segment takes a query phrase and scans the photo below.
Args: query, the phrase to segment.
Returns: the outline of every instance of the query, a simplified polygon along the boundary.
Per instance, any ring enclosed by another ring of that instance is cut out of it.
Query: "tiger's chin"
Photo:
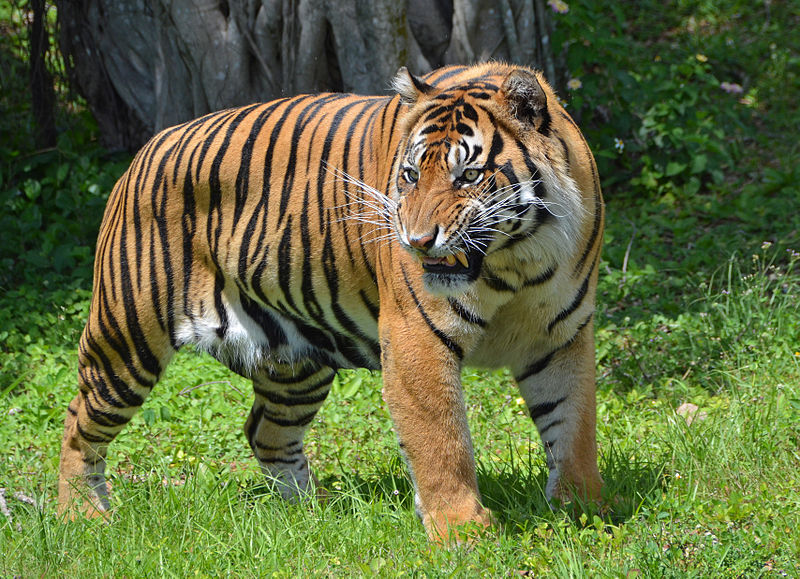
[[[466,293],[472,286],[478,277],[483,259],[483,254],[473,251],[466,253],[464,251],[438,258],[425,257],[421,259],[424,285],[427,291],[433,294],[448,297],[454,297]]]
[[[456,297],[462,295],[468,291],[475,281],[462,274],[448,274],[425,272],[423,276],[424,287],[429,293],[445,297]]]

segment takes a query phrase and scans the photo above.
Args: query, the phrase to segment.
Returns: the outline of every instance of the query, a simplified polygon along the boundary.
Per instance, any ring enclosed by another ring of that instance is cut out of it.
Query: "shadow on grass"
[[[593,524],[594,514],[607,524],[622,524],[636,516],[643,504],[659,500],[665,484],[664,465],[622,456],[612,449],[602,457],[601,469],[605,480],[604,501],[601,505],[579,501],[569,505],[552,505],[544,498],[548,472],[543,460],[533,453],[526,457],[517,457],[497,463],[478,463],[478,482],[484,505],[492,510],[504,533],[514,535],[522,532],[533,524],[570,517],[578,524]],[[327,505],[342,514],[363,514],[363,504],[380,505],[390,510],[414,510],[414,491],[405,466],[398,457],[392,457],[384,467],[367,476],[356,473],[343,476],[328,476],[321,479],[319,485],[328,492]],[[249,501],[276,494],[269,484],[259,484],[243,490]],[[581,521],[583,512],[588,516]]]
[[[591,524],[595,515],[607,524],[622,524],[636,516],[642,505],[659,498],[664,487],[664,465],[657,462],[642,461],[634,457],[622,457],[613,447],[601,457],[601,472],[605,482],[602,502],[598,504],[577,499],[569,504],[560,504],[556,501],[548,502],[545,495],[548,473],[543,457],[540,459],[532,453],[526,457],[518,457],[512,461],[489,466],[479,465],[478,478],[484,504],[491,509],[506,533],[512,535],[521,532],[537,521],[552,521],[565,515],[572,518],[578,524]],[[584,513],[588,517],[580,522]]]

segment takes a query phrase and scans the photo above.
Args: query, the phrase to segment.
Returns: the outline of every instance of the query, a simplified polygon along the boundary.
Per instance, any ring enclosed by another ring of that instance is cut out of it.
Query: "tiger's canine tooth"
[[[450,254],[446,256],[445,260],[448,266],[452,266],[455,265],[456,259],[454,255]]]
[[[467,268],[469,267],[469,263],[466,255],[463,251],[459,251],[455,253],[455,258],[460,262],[463,267]]]

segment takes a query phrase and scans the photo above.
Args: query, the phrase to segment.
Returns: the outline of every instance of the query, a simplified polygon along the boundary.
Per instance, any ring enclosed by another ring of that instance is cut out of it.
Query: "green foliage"
[[[568,100],[570,110],[579,119],[595,151],[606,185],[629,187],[651,199],[680,199],[706,192],[710,185],[720,185],[743,159],[743,146],[759,137],[759,128],[783,132],[787,125],[768,113],[779,110],[784,120],[800,120],[795,96],[800,88],[800,42],[781,33],[789,22],[800,23],[800,17],[790,4],[682,3],[665,9],[661,3],[649,2],[608,5],[588,0],[571,1],[569,13],[556,16],[557,30],[555,44],[569,47],[567,65],[573,80]],[[792,139],[787,133],[778,139]],[[765,64],[764,54],[771,55]]]
[[[4,233],[4,242],[0,251],[0,286],[24,281],[32,282],[53,273],[81,279],[90,279],[95,238],[108,194],[119,174],[124,170],[126,161],[115,160],[97,146],[81,141],[85,133],[78,129],[60,135],[56,150],[32,153],[15,159],[13,170],[0,174],[0,228]]]
[[[54,149],[36,150],[33,143],[34,123],[31,112],[28,79],[26,23],[30,16],[26,5],[13,3],[0,5],[0,68],[10,73],[0,76],[0,131],[3,137],[0,141],[0,229],[4,238],[0,248],[0,288],[13,287],[21,283],[39,284],[43,278],[55,281],[59,277],[84,280],[90,279],[94,244],[106,199],[111,188],[127,164],[128,157],[110,154],[96,145],[96,124],[78,99],[70,93],[64,76],[63,65],[57,52],[51,51],[47,64],[56,82],[56,91],[60,98],[56,117],[59,130],[57,145]],[[47,13],[52,32],[55,28],[55,9],[51,5]]]

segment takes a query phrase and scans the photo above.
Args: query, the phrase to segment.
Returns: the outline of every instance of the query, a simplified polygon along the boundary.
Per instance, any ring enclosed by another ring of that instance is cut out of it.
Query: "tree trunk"
[[[418,75],[446,63],[461,63],[496,58],[543,67],[542,43],[534,16],[545,22],[550,19],[546,11],[540,19],[533,0],[355,0],[95,0],[57,0],[61,28],[60,43],[72,81],[87,100],[97,120],[104,143],[111,148],[136,149],[156,131],[215,110],[304,92],[341,91],[369,94],[385,94],[398,67],[405,65]]]
[[[55,99],[52,77],[46,66],[46,58],[49,48],[49,36],[46,24],[46,8],[44,0],[31,0],[32,19],[29,28],[29,48],[30,84],[33,114],[36,125],[35,137],[36,147],[45,148],[56,146],[56,132],[54,111]]]

